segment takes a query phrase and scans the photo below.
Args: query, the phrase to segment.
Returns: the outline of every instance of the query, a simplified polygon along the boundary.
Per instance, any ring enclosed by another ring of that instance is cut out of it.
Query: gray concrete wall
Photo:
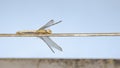
[[[120,68],[120,60],[116,60],[108,59],[104,60],[106,59],[0,59],[0,68]]]

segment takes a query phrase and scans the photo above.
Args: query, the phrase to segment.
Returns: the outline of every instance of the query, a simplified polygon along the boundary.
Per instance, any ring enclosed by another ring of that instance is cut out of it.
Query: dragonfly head
[[[49,29],[48,29],[45,31],[49,34],[51,34],[53,32]]]

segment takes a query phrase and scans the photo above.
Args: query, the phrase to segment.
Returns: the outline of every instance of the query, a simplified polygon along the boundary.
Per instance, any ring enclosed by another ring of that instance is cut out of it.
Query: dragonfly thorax
[[[38,30],[34,33],[39,34],[51,34],[53,32],[49,29],[45,29],[47,30]]]

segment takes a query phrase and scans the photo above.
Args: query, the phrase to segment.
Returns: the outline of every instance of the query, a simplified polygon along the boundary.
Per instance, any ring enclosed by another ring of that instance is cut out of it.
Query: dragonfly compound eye
[[[45,31],[49,34],[53,33],[52,32],[52,31],[48,29],[48,30]]]

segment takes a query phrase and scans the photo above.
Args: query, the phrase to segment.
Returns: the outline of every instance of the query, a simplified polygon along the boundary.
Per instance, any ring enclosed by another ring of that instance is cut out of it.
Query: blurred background
[[[54,32],[52,33],[89,33],[110,32],[120,32],[120,5],[120,1],[118,0],[58,0],[8,0],[0,0],[0,33],[16,33],[17,31],[24,30],[35,30],[39,28],[50,20],[53,19],[57,22],[57,21],[62,20],[62,23],[56,25],[49,28]],[[61,52],[57,50],[55,50],[55,54],[51,52],[51,51],[47,46],[41,39],[34,37],[1,37],[0,40],[0,58],[74,58],[72,59],[81,58],[116,58],[120,58],[120,37],[51,37],[57,44],[63,48],[63,52]]]

